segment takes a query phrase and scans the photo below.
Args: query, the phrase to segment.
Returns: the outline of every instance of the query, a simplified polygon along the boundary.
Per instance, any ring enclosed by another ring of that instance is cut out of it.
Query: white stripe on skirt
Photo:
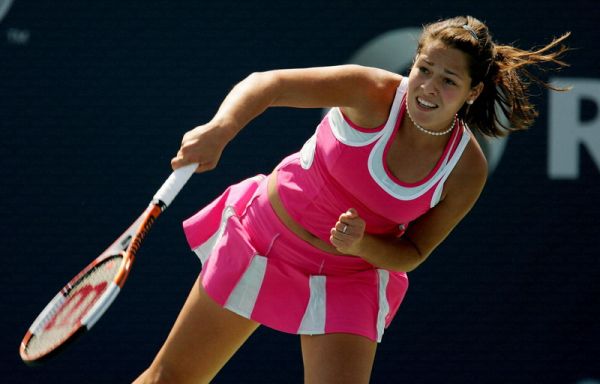
[[[309,284],[310,290],[310,298],[304,315],[297,334],[323,334],[325,330],[326,310],[326,276],[310,276]]]
[[[223,210],[219,228],[209,239],[193,250],[199,258],[203,266],[213,250],[214,247],[221,237],[223,235],[228,219],[236,214],[234,209],[232,206],[228,206]]]
[[[250,318],[256,302],[260,289],[262,285],[267,265],[267,258],[260,255],[255,255],[238,283],[233,290],[225,303],[224,307],[246,318]]]
[[[387,286],[389,279],[389,271],[381,269],[376,270],[378,274],[379,290],[378,288],[379,302],[379,307],[377,321],[377,341],[381,342],[382,338],[385,328],[386,318],[389,312],[389,304],[387,298]]]

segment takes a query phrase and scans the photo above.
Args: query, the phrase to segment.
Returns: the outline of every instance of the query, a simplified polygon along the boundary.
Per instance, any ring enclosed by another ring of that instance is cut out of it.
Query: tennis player
[[[475,130],[485,136],[500,136],[529,127],[537,114],[527,95],[531,81],[545,88],[557,89],[533,77],[525,68],[546,63],[566,66],[558,57],[567,49],[562,43],[568,34],[533,52],[494,43],[485,24],[467,15],[425,25],[408,78],[379,69],[350,65],[321,68],[278,70],[252,74],[232,89],[211,121],[186,133],[172,165],[174,169],[198,161],[197,173],[215,169],[224,148],[244,126],[269,107],[331,108],[299,152],[286,157],[269,176],[257,175],[232,186],[183,224],[189,244],[202,261],[202,270],[168,338],[149,368],[134,382],[139,383],[208,383],[260,324],[282,331],[300,335],[305,383],[368,383],[378,343],[398,310],[408,287],[407,274],[424,262],[474,205],[486,181],[487,163],[473,134]],[[501,114],[511,123],[502,127]]]

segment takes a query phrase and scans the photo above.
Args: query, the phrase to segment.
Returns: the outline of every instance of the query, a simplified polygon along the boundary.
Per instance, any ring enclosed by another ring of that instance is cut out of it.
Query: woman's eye
[[[457,84],[452,80],[451,79],[447,79],[445,80],[446,84],[454,86],[455,85]]]
[[[423,67],[419,67],[420,72],[425,74],[429,73],[429,70],[427,68]]]

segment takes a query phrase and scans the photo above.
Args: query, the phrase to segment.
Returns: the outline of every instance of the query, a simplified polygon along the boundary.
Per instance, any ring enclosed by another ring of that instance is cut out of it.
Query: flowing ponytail
[[[482,92],[472,105],[465,105],[457,114],[473,129],[484,135],[495,137],[504,136],[510,132],[524,130],[531,126],[538,114],[534,106],[529,99],[531,84],[555,91],[565,91],[569,88],[559,88],[543,81],[529,69],[544,70],[542,64],[551,63],[560,68],[569,65],[559,59],[568,49],[563,43],[571,33],[566,33],[543,47],[535,50],[524,50],[508,45],[498,45],[493,42],[487,26],[475,18],[468,16],[448,19],[425,26],[417,50],[418,54],[425,44],[436,39],[448,46],[462,51],[468,56],[469,68],[473,87],[483,81],[484,86]]]

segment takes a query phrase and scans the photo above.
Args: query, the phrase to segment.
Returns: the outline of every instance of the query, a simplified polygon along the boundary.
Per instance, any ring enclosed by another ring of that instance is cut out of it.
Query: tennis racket
[[[37,363],[57,353],[93,326],[105,312],[119,293],[125,282],[131,269],[136,253],[140,247],[142,241],[159,215],[168,207],[181,189],[193,174],[199,164],[195,163],[177,169],[168,178],[156,193],[148,207],[122,235],[98,257],[71,280],[46,306],[28,329],[20,345],[20,355],[23,361],[29,364]]]

